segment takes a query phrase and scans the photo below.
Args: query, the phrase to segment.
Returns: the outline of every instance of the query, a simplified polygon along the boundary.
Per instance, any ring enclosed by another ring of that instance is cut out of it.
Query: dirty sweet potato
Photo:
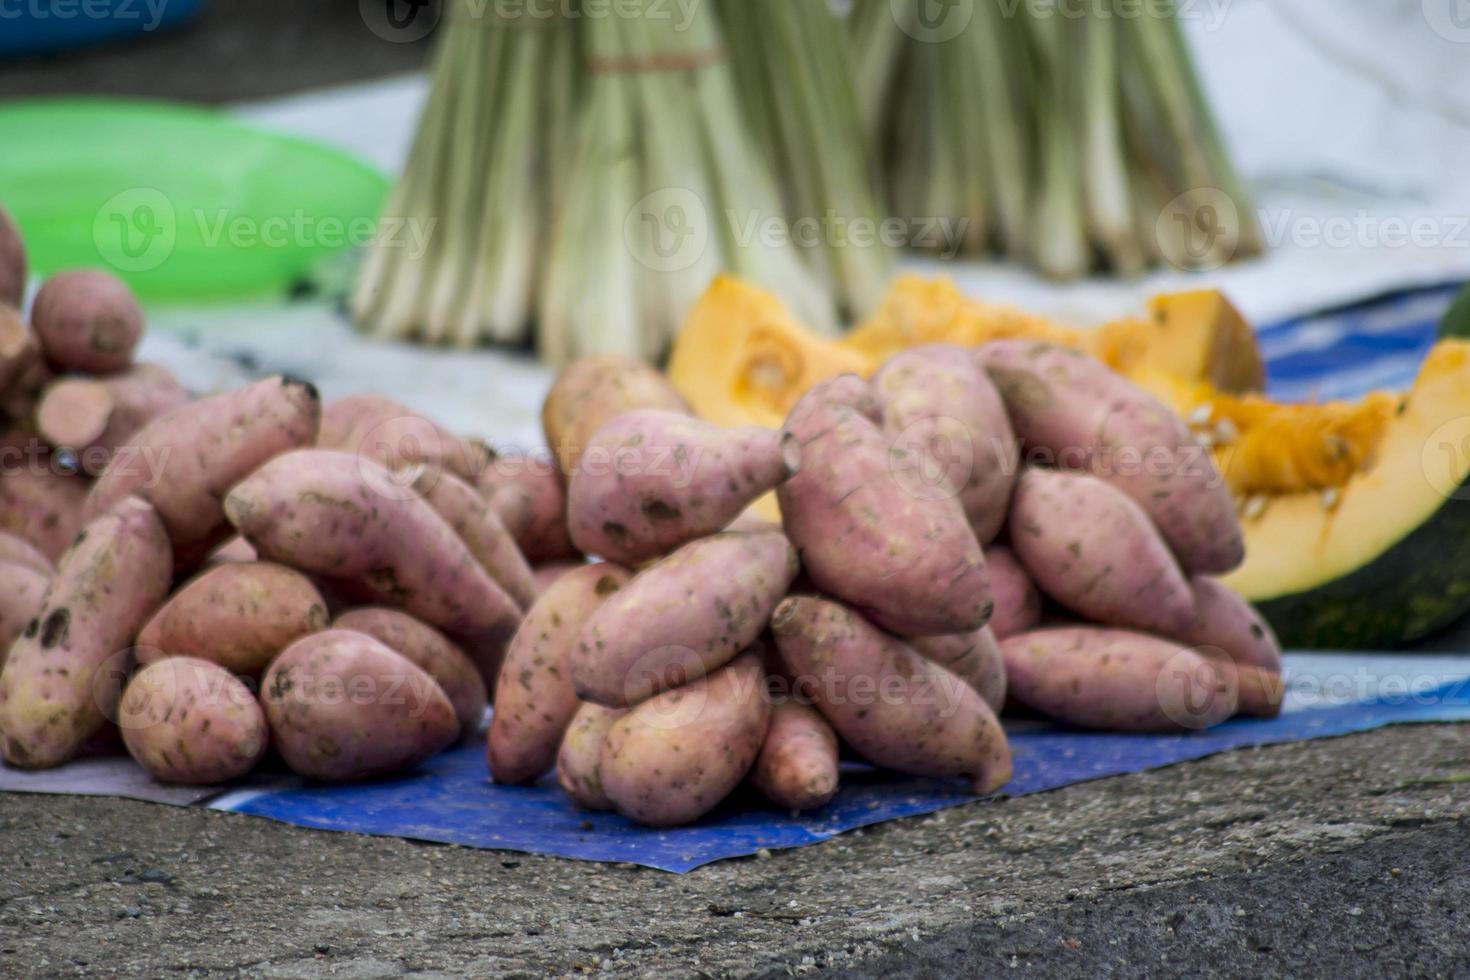
[[[54,563],[33,544],[20,536],[9,532],[0,531],[0,562],[23,566],[44,574],[49,577],[55,573]]]
[[[0,479],[0,529],[31,544],[47,558],[54,561],[70,546],[85,520],[90,482],[82,476],[61,472],[54,457],[32,457],[24,466],[10,470]]]
[[[1243,597],[1213,578],[1197,576],[1190,581],[1196,613],[1187,628],[1172,636],[1201,655],[1229,662],[1237,672],[1239,710],[1244,714],[1271,718],[1279,713],[1284,692],[1281,680],[1282,662],[1280,645],[1271,627]]]
[[[476,666],[462,649],[439,631],[399,610],[381,607],[368,607],[350,610],[337,617],[333,624],[333,629],[352,630],[374,637],[427,672],[445,692],[454,708],[463,736],[467,738],[479,732],[488,701],[486,685]]]
[[[46,361],[58,372],[72,371],[91,374],[104,374],[124,370],[132,361],[133,353],[144,332],[144,315],[129,288],[117,277],[101,269],[80,269],[55,273],[42,284],[32,304],[31,324],[39,340]]]
[[[682,414],[650,410],[636,410],[619,415],[596,432],[582,454],[579,467],[568,483],[567,517],[572,541],[580,551],[632,566],[671,552],[687,542],[721,531],[742,514],[749,505],[800,470],[801,453],[791,434],[757,427],[726,429]]]
[[[824,717],[812,707],[790,700],[774,704],[766,738],[750,776],[752,784],[771,802],[787,810],[798,812],[822,807],[835,795],[839,785],[837,737]]]
[[[590,703],[581,703],[567,728],[557,754],[556,769],[558,783],[567,794],[583,808],[598,810],[610,810],[614,807],[603,790],[600,773],[600,755],[608,732],[614,724],[628,713],[627,709],[606,707]]]
[[[188,657],[176,657],[147,666],[127,684],[120,703],[118,724],[128,752],[144,769],[161,782],[191,785],[214,785],[244,776],[256,766],[268,748],[269,734],[263,711],[251,689],[234,674],[214,663]]]
[[[909,644],[915,652],[948,671],[971,686],[994,712],[999,713],[1005,704],[1007,686],[1004,662],[997,638],[989,625],[973,633],[934,637],[910,638]]]
[[[0,671],[4,666],[11,646],[39,613],[52,575],[31,566],[0,560]]]
[[[131,663],[130,644],[140,628],[167,595],[172,575],[171,548],[160,517],[150,504],[130,497],[90,522],[58,563],[57,573],[38,614],[13,646],[0,679],[0,743],[6,763],[25,768],[47,768],[68,761],[85,741],[114,716],[122,677]]]

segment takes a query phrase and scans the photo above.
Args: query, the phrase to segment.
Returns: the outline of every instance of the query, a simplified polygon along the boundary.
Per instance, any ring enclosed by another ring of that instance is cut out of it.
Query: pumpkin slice
[[[1246,499],[1242,520],[1248,542],[1245,564],[1223,581],[1255,603],[1286,645],[1322,649],[1382,649],[1417,639],[1470,612],[1470,589],[1464,571],[1470,564],[1470,342],[1442,341],[1428,354],[1414,386],[1383,425],[1371,457],[1340,486]]]

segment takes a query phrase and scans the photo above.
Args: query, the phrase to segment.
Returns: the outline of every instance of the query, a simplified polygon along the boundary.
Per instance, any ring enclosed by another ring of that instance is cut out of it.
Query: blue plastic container
[[[203,5],[203,0],[6,0],[0,3],[0,58],[53,53],[79,47],[146,35],[169,29],[194,17]]]

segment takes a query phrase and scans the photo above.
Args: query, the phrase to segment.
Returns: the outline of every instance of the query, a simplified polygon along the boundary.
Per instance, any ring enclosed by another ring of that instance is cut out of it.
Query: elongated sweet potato
[[[288,765],[302,776],[328,782],[354,781],[411,770],[454,742],[460,734],[459,721],[446,694],[427,672],[371,636],[354,631],[333,629],[308,636],[291,645],[272,663],[262,682],[262,699],[274,745]]]
[[[90,485],[86,478],[58,471],[54,457],[30,458],[24,466],[7,471],[0,480],[0,529],[16,536],[31,544],[47,558],[55,562],[70,545],[83,524]]]
[[[393,400],[374,394],[355,394],[331,402],[324,408],[318,445],[322,448],[341,450],[361,455],[381,463],[391,470],[419,466],[432,473],[448,472],[473,483],[490,462],[490,451],[480,443],[459,437],[432,420]]]
[[[909,349],[889,359],[873,378],[873,386],[883,405],[884,429],[904,448],[905,480],[912,492],[920,494],[956,494],[981,545],[988,544],[1002,529],[1020,461],[1017,442],[1000,395],[964,349],[949,345],[931,345]]]
[[[802,470],[777,488],[786,533],[799,552],[804,570],[820,589],[853,605],[884,628],[906,635],[939,635],[979,630],[991,617],[993,605],[983,552],[956,498],[912,493],[898,477],[894,457],[903,453],[871,420],[872,397],[867,385],[855,376],[844,376],[816,386],[794,406],[787,427],[802,442]]]
[[[274,458],[228,492],[223,505],[230,521],[264,558],[339,582],[457,636],[488,634],[509,638],[521,619],[521,608],[486,572],[447,522],[410,487],[404,487],[380,464],[355,454],[327,450],[299,450]]]
[[[501,783],[517,784],[537,779],[553,765],[564,732],[579,704],[572,677],[571,656],[585,623],[606,601],[630,582],[633,573],[619,566],[605,563],[585,566],[564,575],[531,607],[508,649],[496,688],[495,707],[487,743],[487,755],[492,778]]]
[[[41,610],[45,594],[51,580],[51,575],[28,565],[0,561],[0,670],[4,667],[11,646]]]
[[[1027,468],[1017,483],[1009,519],[1010,542],[1028,577],[1050,597],[1088,619],[1102,624],[1176,635],[1194,619],[1194,600],[1187,580],[1142,508],[1112,485],[1085,474]]]
[[[150,423],[117,451],[93,487],[87,506],[88,517],[101,512],[118,500],[135,493],[155,505],[174,543],[176,564],[183,568],[193,567],[230,534],[221,503],[230,489],[271,458],[315,441],[320,415],[319,395],[311,383],[275,376],[230,393],[186,405]]]
[[[823,716],[813,708],[793,701],[781,701],[773,706],[769,730],[750,777],[753,785],[774,804],[792,811],[804,811],[822,807],[835,795],[839,785],[837,736]]]
[[[568,523],[572,541],[581,551],[632,566],[664,554],[688,542],[723,530],[755,500],[794,474],[800,468],[800,450],[791,434],[760,428],[726,429],[677,413],[637,409],[618,416],[597,431],[583,451],[577,471],[570,478],[568,492]]]
[[[1125,493],[1143,507],[1188,573],[1222,574],[1238,566],[1244,557],[1243,536],[1229,491],[1210,457],[1175,412],[1100,362],[1076,351],[1030,341],[1008,340],[986,344],[974,354],[998,388],[1029,460],[1043,453],[1058,467],[1087,470]]]
[[[92,461],[100,453],[103,460],[148,424],[185,404],[190,397],[170,371],[155,364],[138,364],[123,372],[102,378],[70,377],[53,382],[43,392],[36,411],[36,422],[39,434],[53,446],[74,450],[89,472],[101,472]]]
[[[770,623],[787,673],[849,746],[875,765],[917,775],[970,778],[976,792],[984,795],[1004,785],[1011,777],[1011,757],[1005,734],[992,710],[970,686],[863,619],[857,612],[837,602],[808,596],[793,596],[782,602]]]
[[[1178,644],[1143,634],[1092,627],[1064,627],[1024,633],[1001,641],[1011,698],[1056,720],[1081,727],[1126,732],[1165,732],[1209,728],[1234,714],[1238,703],[1234,686],[1217,664]]]
[[[333,629],[352,630],[374,637],[427,672],[445,692],[454,708],[462,735],[467,738],[479,732],[488,701],[486,686],[477,668],[464,651],[438,630],[398,610],[381,607],[353,609],[337,617],[333,624]]]
[[[475,488],[451,473],[441,473],[423,469],[413,485],[454,530],[487,573],[524,609],[536,600],[532,569],[497,513]]]
[[[131,497],[89,523],[63,557],[39,613],[12,647],[0,681],[0,742],[6,762],[24,768],[46,768],[64,763],[115,713],[122,679],[131,663],[130,643],[142,625],[167,594],[172,574],[170,543],[154,507]]]
[[[212,785],[238,778],[250,772],[264,755],[270,740],[264,714],[253,692],[233,674],[215,663],[188,657],[175,657],[147,666],[128,683],[119,705],[119,726],[129,754],[158,781],[192,785]]]
[[[186,656],[217,664],[235,674],[257,678],[275,656],[298,638],[326,629],[330,618],[325,601],[311,580],[293,569],[267,562],[230,562],[214,565],[185,584],[154,614],[136,638],[136,656],[140,663],[148,664],[173,656]]]
[[[1191,582],[1196,614],[1189,626],[1173,636],[1204,656],[1230,661],[1238,673],[1239,708],[1242,713],[1271,718],[1279,713],[1284,692],[1281,680],[1282,661],[1280,645],[1272,629],[1245,599],[1215,579],[1197,575]]]
[[[513,534],[524,555],[534,564],[579,559],[583,556],[571,541],[567,525],[566,489],[563,477],[554,460],[547,456],[524,455],[502,455],[493,460],[479,479],[478,486]]]
[[[124,370],[131,362],[133,352],[142,337],[145,325],[142,311],[128,287],[117,277],[101,269],[80,269],[56,273],[43,283],[32,304],[31,323],[39,339],[46,359],[54,370],[101,374]]]
[[[571,655],[572,678],[579,698],[613,707],[633,705],[658,692],[692,681],[721,667],[756,640],[799,569],[796,553],[782,534],[774,532],[726,532],[690,543],[644,571],[600,606],[585,623]]]
[[[28,268],[27,257],[23,240],[15,221],[4,207],[0,205],[0,302],[16,308],[20,308],[24,299]]]
[[[610,810],[614,807],[603,789],[600,772],[601,751],[608,732],[614,724],[628,713],[627,709],[606,707],[590,703],[581,703],[565,733],[557,755],[556,768],[558,783],[567,794],[583,808],[599,810]]]
[[[999,713],[1005,704],[1007,686],[1004,662],[997,638],[989,625],[971,633],[937,637],[911,638],[909,644],[915,652],[948,671],[971,686],[994,712]]]
[[[744,779],[758,756],[767,733],[771,709],[759,657],[746,653],[715,673],[645,701],[610,727],[598,763],[603,791],[618,813],[650,826],[672,826],[690,823],[714,808]]]
[[[39,344],[33,333],[23,320],[19,310],[0,296],[0,391],[9,396],[13,387],[19,383],[23,386],[41,360]],[[0,269],[0,289],[4,286],[4,272]]]
[[[1010,548],[992,544],[984,549],[995,603],[995,611],[989,625],[998,640],[1014,634],[1031,630],[1040,622],[1042,614],[1041,596]]]
[[[55,567],[52,561],[30,542],[16,534],[0,531],[0,562],[23,566],[44,574],[48,577],[54,574]]]
[[[576,472],[582,454],[596,431],[616,416],[631,410],[644,408],[688,413],[688,406],[660,372],[640,361],[619,355],[604,355],[584,358],[573,362],[561,371],[548,393],[542,409],[542,422],[547,445],[556,457],[563,474],[568,477]]]

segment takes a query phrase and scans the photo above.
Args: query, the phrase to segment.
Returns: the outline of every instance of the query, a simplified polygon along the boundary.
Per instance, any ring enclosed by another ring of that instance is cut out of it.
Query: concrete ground
[[[11,796],[0,797],[0,850],[9,868],[0,890],[0,975],[360,977],[610,973],[645,976],[913,975],[1154,976],[1456,976],[1470,972],[1470,877],[1462,872],[1470,841],[1470,729],[1438,724],[1248,751],[1007,801],[975,804],[845,835],[821,845],[705,867],[688,875],[288,828],[259,818],[110,800]]]

